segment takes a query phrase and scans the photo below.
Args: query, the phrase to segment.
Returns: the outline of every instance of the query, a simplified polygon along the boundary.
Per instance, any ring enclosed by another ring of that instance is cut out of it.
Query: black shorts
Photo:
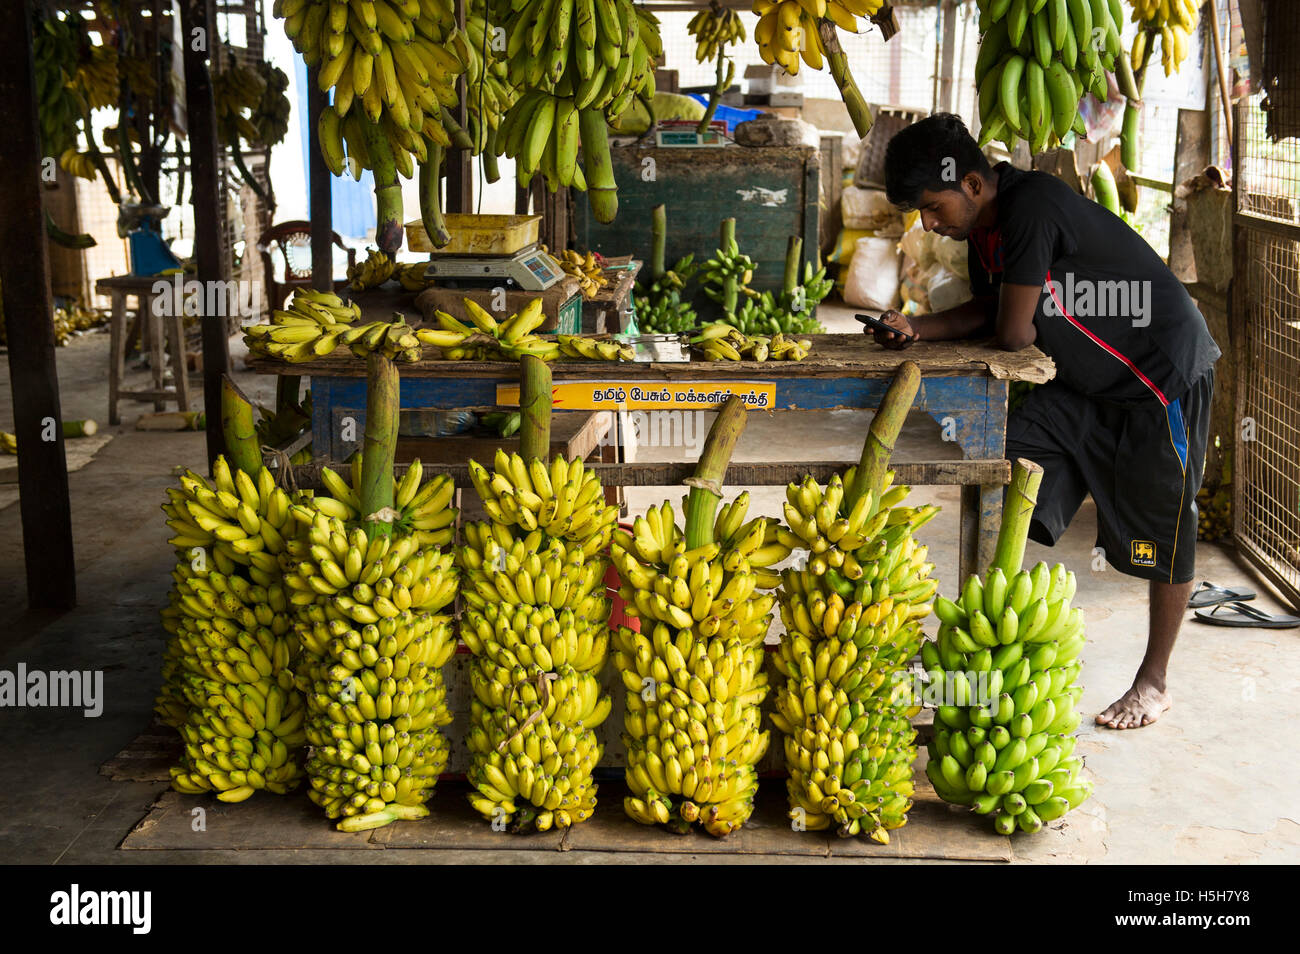
[[[1127,408],[1091,399],[1054,383],[1035,388],[1008,421],[1007,457],[1031,459],[1045,469],[1029,538],[1045,545],[1054,545],[1069,524],[1087,494],[1093,495],[1098,515],[1097,545],[1103,549],[1106,563],[1127,575],[1179,584],[1193,580],[1198,513],[1195,501],[1203,473],[1214,381],[1212,368],[1180,397],[1163,408],[1154,396],[1150,408]]]

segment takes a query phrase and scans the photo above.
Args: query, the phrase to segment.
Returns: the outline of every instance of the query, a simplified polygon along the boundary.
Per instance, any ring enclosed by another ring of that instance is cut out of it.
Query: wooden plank
[[[1009,482],[1011,465],[1007,460],[946,460],[926,462],[900,462],[893,465],[896,484],[912,486],[978,485],[1001,487]],[[731,486],[781,486],[810,474],[822,484],[833,474],[841,473],[858,461],[783,463],[732,463],[727,470],[726,483]],[[668,487],[681,485],[686,478],[694,474],[694,462],[626,462],[620,463],[590,462],[586,465],[598,476],[604,486]],[[468,463],[451,464],[421,461],[425,475],[449,473],[458,486],[470,487]],[[321,489],[320,468],[329,464],[326,460],[294,466],[294,476],[298,486],[305,489]],[[394,470],[399,476],[405,472],[407,464],[398,462]]]
[[[491,460],[498,447],[509,453],[518,452],[521,440],[517,435],[507,438],[466,434],[441,437],[398,433],[396,461],[407,462],[418,456],[424,467],[434,463],[457,464],[473,459],[481,461]],[[568,458],[579,457],[584,459],[592,453],[611,428],[613,412],[558,412],[552,416],[552,451]],[[363,429],[363,421],[358,421],[358,430]]]
[[[191,796],[168,790],[162,793],[146,815],[136,825],[120,845],[123,850],[281,850],[338,848],[364,850],[383,848],[382,844],[372,844],[372,831],[353,833],[340,832],[302,792],[283,797],[261,792],[245,803],[226,804],[209,795]],[[197,832],[192,827],[195,808],[203,808],[205,827]]]
[[[212,87],[208,63],[210,54],[218,40],[211,0],[181,0],[182,32],[187,41],[182,44],[186,91],[186,103],[191,174],[191,193],[194,212],[194,247],[198,280],[206,289],[213,282],[224,280],[226,271],[222,246],[223,207],[221,203],[219,147],[217,139]],[[220,409],[222,376],[230,370],[228,331],[224,314],[201,317],[202,335],[204,404],[209,465],[224,451]],[[189,38],[206,37],[206,42],[200,45]]]
[[[6,103],[6,124],[11,138],[6,148],[6,174],[0,177],[0,285],[6,326],[15,430],[18,443],[20,504],[29,608],[64,609],[76,606],[76,578],[64,438],[57,424],[62,418],[49,287],[50,275],[40,191],[42,187],[30,4],[22,2],[10,20],[0,64],[0,99]],[[53,440],[42,440],[45,420],[55,421]]]
[[[617,363],[566,360],[551,362],[555,381],[584,379],[669,381],[695,378],[780,379],[825,378],[831,380],[865,377],[892,378],[902,360],[916,361],[924,377],[967,376],[1045,383],[1055,376],[1055,363],[1035,346],[1011,353],[997,348],[992,340],[923,342],[901,352],[883,349],[861,334],[807,335],[814,347],[805,361],[692,361],[688,364],[623,362]],[[516,362],[424,360],[401,364],[402,379],[425,378],[519,380]],[[330,355],[300,364],[288,364],[277,359],[249,356],[248,367],[258,373],[365,378],[365,363],[356,359],[347,349],[340,348]]]

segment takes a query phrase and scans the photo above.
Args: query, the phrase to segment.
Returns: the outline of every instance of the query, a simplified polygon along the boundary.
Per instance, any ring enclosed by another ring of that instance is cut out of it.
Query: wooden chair
[[[296,287],[312,287],[310,222],[305,220],[291,220],[274,225],[262,233],[256,247],[262,258],[268,309],[278,309],[283,307],[288,297]],[[333,245],[346,250],[349,268],[355,264],[355,250],[346,246],[336,231],[332,236]],[[278,247],[284,262],[284,278],[277,281],[272,253],[273,247]],[[334,280],[334,287],[339,290],[347,286],[347,279]]]

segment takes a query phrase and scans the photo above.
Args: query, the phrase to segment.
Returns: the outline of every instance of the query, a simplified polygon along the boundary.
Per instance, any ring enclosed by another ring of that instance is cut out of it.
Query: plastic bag
[[[899,256],[896,240],[885,237],[867,237],[857,241],[845,284],[844,299],[849,305],[877,310],[897,308],[899,304]]]
[[[884,191],[875,189],[866,189],[853,186],[843,190],[841,201],[844,225],[851,229],[868,229],[884,232],[893,231],[896,235],[902,232],[901,213],[888,200]]]

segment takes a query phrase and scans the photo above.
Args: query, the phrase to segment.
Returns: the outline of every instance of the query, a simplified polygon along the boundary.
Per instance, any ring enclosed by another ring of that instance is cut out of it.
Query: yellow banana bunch
[[[289,511],[294,502],[265,467],[254,476],[234,470],[219,456],[211,482],[187,470],[163,507],[178,555],[168,605],[161,615],[169,638],[164,651],[162,689],[154,707],[163,722],[177,729],[184,743],[180,765],[171,768],[172,786],[191,795],[214,790],[222,801],[238,802],[263,789],[282,795],[296,787],[302,775],[300,748],[304,742],[305,699],[294,687],[292,665],[298,642],[291,625],[291,604],[278,561],[298,531]]]
[[[719,838],[741,827],[751,813],[758,782],[755,766],[767,749],[770,733],[761,730],[759,707],[768,690],[763,644],[771,619],[773,596],[757,590],[773,581],[769,567],[789,553],[769,532],[765,517],[745,522],[748,498],[744,495],[720,509],[714,520],[714,542],[688,551],[669,502],[637,518],[632,531],[618,529],[610,546],[611,559],[620,576],[627,614],[640,619],[640,632],[622,625],[616,634],[614,660],[627,690],[624,720],[627,755],[626,781],[632,793],[623,803],[628,816],[643,824],[662,824],[683,833],[696,823]]]
[[[455,360],[518,360],[527,354],[548,361],[560,357],[561,351],[555,340],[534,333],[546,320],[541,297],[529,301],[519,312],[504,319],[497,319],[476,302],[467,298],[462,301],[473,325],[469,325],[440,310],[434,314],[439,327],[418,329],[415,334],[419,341],[439,348],[444,358]]]
[[[594,252],[589,251],[584,255],[572,249],[564,249],[561,254],[551,256],[558,262],[565,273],[578,279],[583,296],[588,300],[594,299],[599,290],[609,284],[603,265]],[[550,254],[544,244],[542,250]]]
[[[801,361],[807,356],[812,347],[811,339],[794,339],[779,332],[771,336],[759,335],[746,335],[723,321],[705,325],[691,341],[707,360],[750,360],[754,361],[779,360]]]
[[[1123,12],[1119,0],[979,0],[981,39],[975,69],[981,125],[980,146],[999,139],[1010,149],[1017,138],[1025,140],[1033,153],[1058,146],[1071,130],[1086,136],[1086,129],[1077,105],[1087,91],[1104,102],[1108,94],[1107,71],[1115,71],[1121,94],[1135,100],[1139,95],[1119,38]]]
[[[425,278],[425,272],[428,266],[425,262],[398,264],[394,270],[394,274],[403,289],[410,292],[417,292],[433,285],[433,281]]]
[[[118,106],[120,85],[118,52],[116,47],[105,44],[89,46],[87,56],[77,66],[75,79],[90,110]],[[152,95],[154,85],[151,81],[147,90],[133,87],[138,95]]]
[[[296,628],[304,651],[296,679],[307,700],[306,735],[313,748],[306,766],[313,801],[345,831],[360,831],[427,815],[425,804],[448,760],[449,743],[439,729],[451,722],[441,670],[456,649],[452,618],[441,613],[457,596],[458,576],[452,551],[439,546],[450,542],[456,513],[449,506],[455,488],[444,475],[420,485],[423,470],[416,461],[395,484],[392,534],[368,532],[370,515],[361,514],[355,487],[360,483],[360,464],[355,463],[352,485],[330,470],[321,473],[326,492],[290,509],[302,530],[286,551],[284,580],[297,614]]]
[[[15,434],[8,432],[0,431],[0,452],[13,455],[17,455],[17,439]]]
[[[347,344],[346,336],[355,330],[352,322],[362,314],[357,304],[346,304],[334,293],[300,288],[295,291],[288,308],[274,310],[269,324],[244,326],[245,341],[251,353],[274,357],[292,363],[306,362],[316,357],[330,354],[340,344]]]
[[[1196,30],[1199,20],[1199,5],[1193,0],[1129,0],[1133,8],[1130,20],[1142,27],[1135,37],[1130,53],[1132,68],[1135,73],[1141,73],[1154,50],[1156,39],[1160,39],[1162,64],[1166,76],[1171,76],[1179,70],[1187,54],[1190,37]]]
[[[562,353],[568,357],[578,359],[612,361],[631,361],[635,359],[635,350],[632,346],[612,339],[589,336],[560,334],[555,337]]]
[[[591,777],[602,750],[593,729],[608,717],[613,700],[601,691],[599,679],[609,642],[608,623],[611,606],[605,591],[606,559],[602,554],[618,510],[605,506],[601,485],[579,460],[526,461],[498,450],[492,473],[471,460],[471,477],[491,521],[467,525],[459,557],[465,581],[462,593],[468,607],[461,621],[461,635],[474,656],[470,671],[473,694],[467,747],[473,756],[468,778],[475,787],[469,802],[496,827],[520,832],[565,827],[585,820],[595,811],[596,787]]]
[[[688,31],[697,43],[696,54],[697,62],[713,61],[727,45],[744,42],[747,37],[744,25],[737,10],[727,7],[721,7],[715,2],[707,9],[699,11],[688,24]]]
[[[267,88],[266,78],[255,68],[235,62],[230,63],[225,69],[215,72],[212,77],[213,98],[219,138],[224,145],[237,145],[240,137],[254,144],[259,143],[261,134],[251,119],[251,115],[260,105]]]
[[[904,825],[911,804],[915,733],[909,722],[914,702],[906,668],[924,637],[921,628],[937,586],[925,547],[917,545],[911,533],[937,513],[937,507],[903,507],[909,487],[892,487],[892,472],[887,474],[879,497],[869,490],[854,501],[845,492],[855,484],[856,467],[841,478],[836,474],[823,489],[811,477],[787,487],[786,526],[778,529],[778,539],[803,553],[802,567],[783,570],[779,598],[785,630],[774,663],[781,677],[772,721],[783,734],[791,820],[808,831],[836,826],[842,837],[864,834],[887,844],[889,830]]]
[[[77,177],[93,180],[99,174],[89,152],[79,152],[75,146],[71,146],[59,156],[59,164],[64,170]]]
[[[363,261],[355,263],[347,269],[347,276],[351,290],[360,291],[382,285],[392,277],[398,266],[396,262],[382,250],[371,248]]]

